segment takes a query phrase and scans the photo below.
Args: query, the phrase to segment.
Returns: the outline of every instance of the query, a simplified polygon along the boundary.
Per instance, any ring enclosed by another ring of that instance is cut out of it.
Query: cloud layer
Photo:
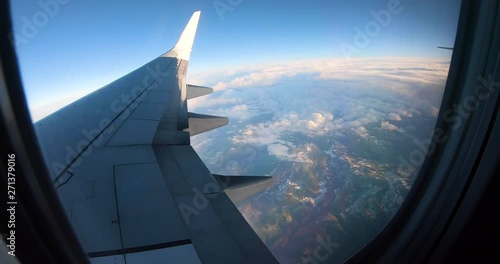
[[[260,66],[256,66],[215,73],[196,79],[204,85],[212,85],[216,91],[211,95],[188,102],[190,110],[230,117],[231,122],[244,123],[232,137],[233,144],[249,144],[266,146],[270,154],[282,159],[305,162],[298,154],[296,145],[286,138],[291,133],[300,133],[310,137],[328,134],[339,135],[346,133],[354,133],[364,139],[370,138],[375,130],[396,133],[405,133],[406,120],[418,116],[436,117],[439,108],[449,67],[448,60],[400,58],[353,59],[349,65],[343,60],[329,60],[299,61]]]

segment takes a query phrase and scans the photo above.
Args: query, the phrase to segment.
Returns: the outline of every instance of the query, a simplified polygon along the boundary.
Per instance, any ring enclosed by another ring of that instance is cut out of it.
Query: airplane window
[[[191,145],[212,174],[228,176],[272,176],[272,181],[225,190],[243,216],[279,263],[338,263],[347,259],[372,240],[395,215],[409,192],[427,154],[433,151],[433,137],[453,50],[460,6],[460,0],[432,1],[389,0],[321,1],[232,1],[220,0],[195,3],[154,1],[147,5],[134,2],[117,3],[92,1],[43,0],[36,2],[11,1],[14,30],[9,37],[16,50],[33,122],[36,130],[62,135],[52,141],[39,137],[48,167],[62,200],[70,196],[73,202],[62,203],[86,252],[93,252],[90,257],[109,257],[110,245],[135,249],[152,244],[177,248],[192,261],[204,260],[204,255],[190,246],[197,238],[190,237],[190,221],[201,213],[193,208],[178,206],[178,217],[153,214],[179,229],[162,233],[154,225],[145,225],[139,218],[127,223],[119,212],[137,213],[129,194],[144,196],[142,202],[153,204],[160,199],[169,206],[179,205],[177,193],[197,178],[188,174],[185,181],[173,177],[188,171],[187,153],[172,147],[167,153],[157,145]],[[173,84],[213,87],[213,94],[188,100],[187,110],[209,116],[188,115],[191,119],[209,119],[227,117],[230,124],[186,139],[185,133],[195,134],[194,123],[187,124],[187,113],[172,132],[167,114],[174,101],[161,100],[161,92],[149,88],[177,75],[161,75],[171,65],[183,69],[189,65],[187,77]],[[185,44],[191,29],[185,24],[196,9],[202,11],[191,54],[176,49]],[[133,71],[168,51],[175,43],[176,64],[169,64],[158,58],[158,68]],[[102,230],[103,241],[95,244],[87,234],[107,216],[111,225],[122,223]],[[92,199],[101,194],[109,198],[111,211],[93,204]],[[164,252],[146,257],[127,252],[129,260],[172,256]],[[154,190],[165,182],[168,196],[155,196]],[[169,154],[175,162],[164,166],[159,158]],[[70,122],[83,125],[60,129],[54,125]],[[125,223],[139,226],[138,232],[127,232]],[[137,184],[132,175],[140,175],[146,180]],[[140,230],[148,230],[158,235],[139,234]],[[66,138],[75,144],[62,143]],[[164,175],[154,179],[147,175]],[[89,209],[93,216],[84,215]]]

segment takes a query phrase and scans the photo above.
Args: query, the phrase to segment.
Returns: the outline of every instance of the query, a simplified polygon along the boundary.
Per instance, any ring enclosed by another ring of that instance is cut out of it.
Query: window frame
[[[396,215],[374,240],[348,260],[347,263],[365,263],[370,262],[395,263],[439,261],[444,259],[453,247],[457,238],[473,215],[497,169],[499,158],[494,146],[500,146],[500,139],[494,135],[500,135],[499,98],[498,90],[488,99],[480,102],[480,107],[455,130],[453,124],[444,120],[442,113],[457,103],[474,94],[478,76],[484,76],[485,80],[490,75],[499,80],[500,41],[500,3],[494,0],[484,1],[463,0],[457,34],[448,78],[437,124],[450,137],[445,143],[437,145],[435,151],[427,157],[411,191]],[[23,262],[44,260],[57,263],[88,263],[88,259],[66,217],[51,180],[33,129],[21,81],[15,51],[8,38],[12,28],[9,1],[1,1],[0,6],[0,30],[2,37],[0,45],[0,138],[6,147],[1,149],[3,158],[8,153],[16,153],[18,168],[16,184],[19,188],[17,217],[19,225],[18,259]],[[6,224],[0,230],[5,234]],[[5,171],[3,161],[0,168]],[[2,182],[7,183],[4,176]]]

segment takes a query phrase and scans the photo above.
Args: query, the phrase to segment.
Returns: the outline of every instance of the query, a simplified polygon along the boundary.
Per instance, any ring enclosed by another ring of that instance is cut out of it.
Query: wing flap
[[[229,122],[228,118],[210,115],[206,115],[193,113],[189,113],[189,128],[185,130],[189,132],[191,136],[197,135],[217,128],[227,125]]]
[[[191,99],[206,95],[213,93],[213,88],[206,87],[193,85],[188,84],[187,87],[187,99]]]
[[[272,185],[274,181],[271,176],[225,176],[216,174],[212,174],[215,178],[224,189],[226,194],[227,194],[235,204],[255,194],[264,190]]]

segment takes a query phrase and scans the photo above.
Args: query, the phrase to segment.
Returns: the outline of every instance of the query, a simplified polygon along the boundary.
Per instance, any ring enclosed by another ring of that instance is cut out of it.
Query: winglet
[[[189,60],[196,33],[197,28],[201,12],[202,11],[197,11],[193,13],[193,14],[177,42],[173,48],[161,57],[173,57],[178,58],[184,60]]]

